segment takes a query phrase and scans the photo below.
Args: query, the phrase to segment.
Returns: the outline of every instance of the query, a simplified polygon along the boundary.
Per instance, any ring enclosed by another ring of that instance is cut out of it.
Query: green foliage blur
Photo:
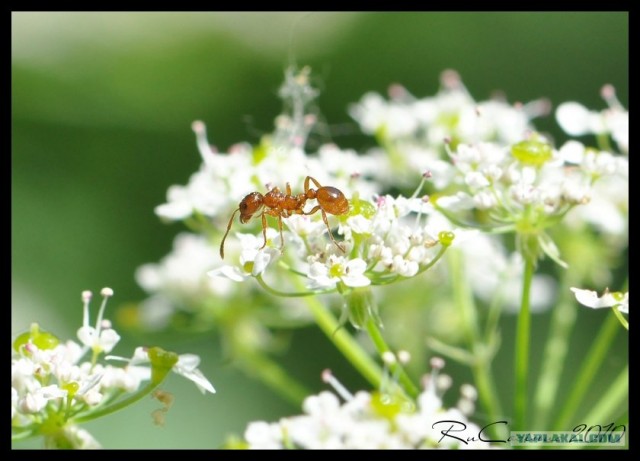
[[[168,186],[185,183],[201,162],[190,126],[195,119],[206,122],[210,139],[222,152],[237,141],[258,142],[261,135],[271,131],[282,106],[276,94],[288,64],[309,65],[322,91],[318,107],[329,129],[324,140],[361,150],[374,142],[359,133],[346,108],[369,90],[384,94],[391,83],[401,83],[418,98],[436,93],[441,71],[455,68],[476,100],[485,100],[495,91],[502,91],[511,102],[547,97],[555,105],[573,99],[596,111],[605,107],[598,93],[603,83],[613,84],[622,103],[628,108],[628,14],[624,12],[500,13],[296,13],[12,13],[12,336],[24,331],[35,320],[62,338],[73,337],[82,319],[80,291],[108,286],[116,290],[106,317],[114,318],[117,307],[146,297],[133,278],[134,270],[143,263],[158,261],[171,250],[173,238],[184,226],[162,224],[152,210],[164,201]],[[300,412],[258,382],[237,371],[219,350],[215,335],[148,337],[125,333],[114,353],[128,354],[137,345],[153,343],[171,350],[201,354],[203,371],[219,393],[202,397],[189,382],[172,377],[164,388],[177,397],[163,427],[153,426],[150,414],[160,404],[150,400],[86,427],[107,448],[217,448],[232,433],[241,434],[249,420],[271,420]],[[321,389],[320,370],[329,366],[353,391],[366,385],[314,327],[297,332],[281,363],[316,392]],[[588,311],[576,330],[573,347],[585,350],[603,316]],[[506,317],[502,355],[496,358],[510,363],[514,318]],[[541,129],[563,140],[552,117],[533,122]],[[534,317],[534,330],[544,331],[549,314]],[[469,379],[464,370],[451,366],[455,384]],[[38,441],[16,444],[15,448],[39,447]],[[533,349],[545,339],[533,338]],[[619,366],[624,357],[611,359]]]

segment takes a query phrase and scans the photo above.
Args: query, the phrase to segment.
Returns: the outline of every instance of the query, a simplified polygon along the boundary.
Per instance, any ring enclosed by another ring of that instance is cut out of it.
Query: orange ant
[[[337,188],[329,186],[322,186],[314,178],[307,176],[304,182],[304,192],[297,195],[292,195],[290,184],[286,182],[286,192],[282,193],[278,187],[274,187],[264,195],[258,192],[253,192],[245,196],[240,203],[238,208],[234,211],[230,219],[220,247],[220,255],[224,260],[224,243],[232,225],[236,212],[240,212],[240,222],[244,224],[250,220],[254,214],[259,213],[261,217],[264,242],[260,249],[265,248],[267,241],[266,236],[267,222],[265,214],[277,217],[281,239],[281,252],[284,245],[282,225],[282,218],[286,218],[295,214],[310,215],[321,210],[322,218],[329,231],[330,238],[341,251],[345,252],[344,248],[334,239],[329,226],[326,214],[342,215],[348,212],[349,204],[343,193]],[[303,208],[309,199],[317,199],[318,205],[308,212],[304,212]],[[313,182],[317,189],[309,188],[309,181]]]

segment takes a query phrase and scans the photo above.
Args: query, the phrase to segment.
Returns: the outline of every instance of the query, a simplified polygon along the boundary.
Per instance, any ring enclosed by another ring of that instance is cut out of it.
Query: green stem
[[[37,436],[37,432],[33,430],[26,430],[16,433],[12,433],[12,442],[15,442],[27,439],[31,437]]]
[[[624,328],[628,330],[629,328],[629,324],[622,314],[615,305],[612,309],[612,310],[614,314],[618,319]]]
[[[521,306],[518,318],[516,337],[515,360],[515,389],[514,412],[514,430],[524,430],[527,405],[527,384],[529,361],[529,354],[531,323],[530,300],[530,293],[534,270],[534,263],[531,257],[525,256],[525,263]]]
[[[78,424],[96,419],[118,411],[136,402],[152,392],[156,388],[160,385],[163,380],[156,382],[153,379],[149,384],[131,396],[112,405],[89,412],[79,416],[74,417],[69,420],[71,423]]]
[[[264,354],[247,351],[241,354],[242,359],[238,364],[247,374],[256,376],[282,397],[294,405],[299,408],[305,398],[312,392],[289,375],[280,365]]]
[[[548,425],[550,416],[556,400],[561,374],[563,370],[569,346],[569,340],[577,317],[575,300],[569,288],[569,272],[564,271],[559,289],[561,294],[560,299],[554,310],[552,315],[549,336],[546,342],[542,362],[542,366],[534,399],[535,417],[532,430],[545,430]]]
[[[414,399],[418,397],[419,393],[419,389],[412,381],[400,363],[396,361],[389,365],[389,367],[393,375],[397,375],[406,393]],[[377,350],[381,356],[385,353],[391,351],[380,331],[380,330],[374,319],[371,316],[366,323],[366,328],[369,335]]]
[[[268,285],[263,279],[261,274],[258,274],[255,278],[260,285],[268,292],[273,295],[283,297],[306,297],[315,296],[315,295],[332,293],[336,292],[336,289],[332,289],[320,291],[312,291],[290,292],[284,292],[273,288]]]
[[[604,421],[608,422],[619,405],[628,397],[629,379],[629,369],[627,365],[620,373],[616,379],[599,401],[584,418],[583,422],[588,425],[596,424],[600,424]]]
[[[617,333],[620,329],[619,323],[615,315],[609,315],[602,326],[599,333],[592,346],[588,352],[580,370],[574,382],[575,383],[557,419],[554,430],[559,431],[567,429],[578,408],[582,402],[585,395],[592,385],[593,380],[596,374],[608,352]]]
[[[456,307],[461,316],[471,353],[474,358],[470,365],[478,392],[479,399],[488,416],[489,423],[499,421],[503,413],[497,393],[495,383],[491,369],[491,356],[488,352],[487,345],[481,342],[477,314],[477,310],[465,271],[462,254],[458,251],[448,253],[452,276],[452,285]],[[502,425],[491,425],[494,437],[501,437],[508,434],[500,434],[498,426],[503,427]]]
[[[360,344],[343,329],[340,324],[330,312],[318,301],[317,297],[306,297],[306,301],[318,325],[328,338],[345,357],[372,386],[377,389],[380,385],[382,377],[382,370],[378,364],[364,351]]]

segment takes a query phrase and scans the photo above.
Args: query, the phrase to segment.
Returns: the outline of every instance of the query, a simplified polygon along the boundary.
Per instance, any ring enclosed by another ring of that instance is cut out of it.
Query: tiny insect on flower
[[[282,218],[287,218],[295,214],[304,215],[311,215],[320,210],[324,222],[329,232],[329,237],[342,252],[346,250],[333,238],[326,214],[341,215],[346,214],[349,209],[349,202],[339,189],[329,186],[321,186],[319,182],[308,175],[304,182],[304,193],[292,195],[290,184],[286,183],[286,190],[283,194],[278,187],[273,187],[264,195],[259,192],[253,192],[245,196],[231,216],[225,233],[220,246],[220,256],[224,260],[224,243],[232,225],[235,215],[239,210],[241,223],[246,223],[258,212],[261,218],[264,242],[260,249],[265,248],[267,241],[266,235],[267,225],[266,214],[278,218],[278,223],[281,239],[281,251],[284,245],[284,240],[282,236]],[[309,199],[316,199],[318,204],[307,213],[303,209]],[[309,188],[310,180],[318,189]]]

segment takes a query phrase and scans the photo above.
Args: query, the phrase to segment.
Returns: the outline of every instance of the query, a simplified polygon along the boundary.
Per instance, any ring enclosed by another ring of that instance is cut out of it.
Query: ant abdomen
[[[329,186],[318,188],[316,195],[316,199],[323,210],[328,213],[335,215],[341,215],[347,213],[349,209],[349,205],[348,201],[342,192],[337,188]]]

